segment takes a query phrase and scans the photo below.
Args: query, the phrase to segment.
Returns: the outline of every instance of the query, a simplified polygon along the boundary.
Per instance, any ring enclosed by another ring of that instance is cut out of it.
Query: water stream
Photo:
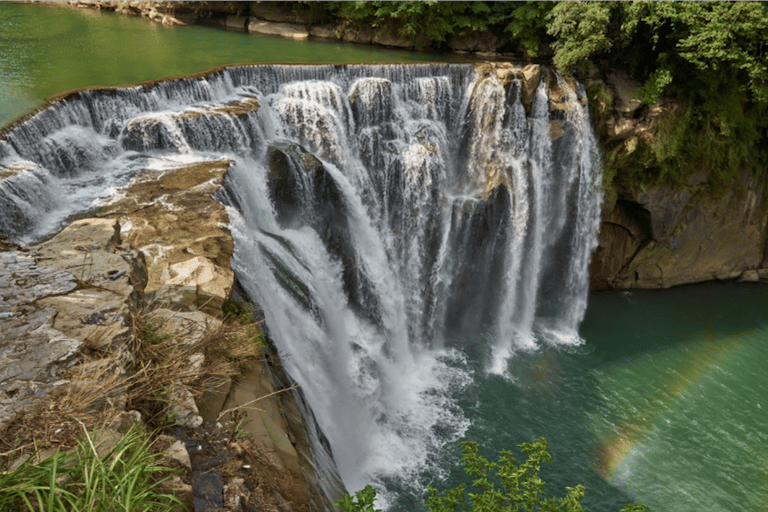
[[[508,359],[517,350],[535,348],[540,341],[578,343],[577,328],[586,305],[588,257],[595,244],[600,198],[601,164],[587,118],[583,94],[559,82],[560,101],[549,100],[547,79],[541,80],[526,115],[519,79],[504,86],[494,75],[479,76],[470,65],[254,66],[228,69],[211,75],[101,93],[85,90],[39,113],[11,131],[0,145],[0,160],[7,174],[0,185],[0,211],[5,221],[1,231],[23,242],[45,234],[56,220],[84,208],[83,198],[107,196],[139,168],[161,160],[177,162],[226,156],[235,159],[221,198],[228,206],[236,248],[233,265],[247,293],[266,311],[267,323],[290,375],[299,381],[331,446],[342,476],[350,489],[387,475],[423,470],[430,455],[462,434],[468,423],[450,393],[471,381],[464,358],[480,361],[486,369],[504,376]],[[561,126],[561,137],[549,136],[553,120]],[[68,195],[52,193],[54,187],[72,192]]]

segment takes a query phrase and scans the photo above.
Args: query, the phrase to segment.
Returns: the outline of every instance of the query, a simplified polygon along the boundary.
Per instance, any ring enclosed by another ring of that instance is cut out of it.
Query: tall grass
[[[174,475],[173,471],[158,464],[158,459],[163,455],[149,453],[150,437],[141,427],[134,426],[121,438],[117,440],[98,431],[91,433],[84,429],[84,437],[73,452],[56,451],[53,455],[35,463],[35,457],[29,457],[16,468],[0,474],[0,510],[10,512],[156,512],[171,511],[184,504],[173,495],[163,493],[159,486]]]

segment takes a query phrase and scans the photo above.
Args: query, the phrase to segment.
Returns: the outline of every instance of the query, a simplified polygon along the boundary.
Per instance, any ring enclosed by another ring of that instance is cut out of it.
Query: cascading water
[[[108,196],[143,168],[181,160],[234,159],[220,197],[228,206],[235,243],[233,266],[245,290],[265,311],[268,327],[289,374],[298,381],[330,445],[345,484],[353,491],[378,477],[415,475],[442,445],[461,436],[467,423],[453,398],[471,378],[465,359],[482,360],[488,370],[503,374],[512,353],[544,343],[572,343],[586,304],[589,257],[595,245],[602,189],[599,157],[589,124],[584,93],[545,69],[536,90],[527,90],[521,74],[478,73],[469,65],[397,65],[393,66],[254,66],[228,69],[206,76],[125,89],[80,92],[24,121],[0,139],[0,234],[25,242],[43,234],[74,211],[92,208],[94,198]]]

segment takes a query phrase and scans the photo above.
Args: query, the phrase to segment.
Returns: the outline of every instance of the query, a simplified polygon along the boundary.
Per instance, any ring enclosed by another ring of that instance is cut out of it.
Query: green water
[[[510,364],[510,378],[487,376],[477,367],[475,385],[462,392],[462,407],[473,422],[465,438],[479,442],[483,456],[494,459],[498,451],[545,435],[554,462],[541,473],[550,494],[562,496],[564,487],[582,483],[588,488],[584,504],[592,511],[618,511],[628,502],[646,503],[656,512],[707,512],[768,510],[768,374],[765,370],[768,351],[768,287],[760,284],[711,283],[653,292],[645,291],[592,293],[581,333],[587,344],[575,347],[543,347],[536,351],[515,355]],[[464,476],[455,463],[446,483],[427,474],[424,480],[440,488],[456,485]],[[403,492],[397,510],[415,510],[422,497]],[[446,466],[459,457],[456,449],[439,463]]]
[[[585,503],[594,511],[615,511],[629,501],[648,503],[656,512],[768,510],[768,378],[762,366],[768,358],[768,288],[760,285],[717,285],[711,284],[657,292],[593,293],[581,333],[587,344],[577,347],[544,347],[535,352],[516,355],[510,363],[510,379],[485,375],[482,368],[475,368],[476,381],[460,398],[462,408],[473,422],[465,438],[478,441],[485,456],[546,435],[555,461],[542,473],[550,492],[562,494],[562,487],[582,483],[588,488]],[[146,20],[54,6],[0,3],[0,126],[56,93],[74,88],[126,84],[202,71],[219,65],[258,62],[393,62],[451,60],[444,56],[323,42],[299,42],[195,27],[164,27]],[[460,473],[454,452],[436,455],[438,466],[453,468],[448,475],[424,475],[424,482],[440,487],[455,484]],[[421,510],[422,497],[404,492],[393,504],[395,510]],[[403,483],[392,481],[389,488],[400,489]]]
[[[345,63],[458,61],[456,56],[384,49],[335,42],[315,41],[300,43],[286,39],[192,26],[166,27],[146,19],[54,5],[35,5],[0,2],[0,127],[38,105],[46,98],[63,91],[85,87],[126,85],[154,79],[191,74],[222,65],[253,63]]]

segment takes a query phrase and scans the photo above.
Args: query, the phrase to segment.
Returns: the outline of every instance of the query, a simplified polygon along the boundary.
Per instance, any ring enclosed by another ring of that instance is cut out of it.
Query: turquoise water
[[[629,501],[646,503],[658,512],[768,510],[768,377],[762,368],[768,354],[768,287],[751,284],[707,284],[657,292],[594,292],[580,332],[586,344],[574,347],[546,346],[511,358],[508,378],[485,374],[480,366],[473,367],[475,382],[461,393],[460,404],[472,424],[465,437],[479,442],[484,455],[491,457],[499,450],[545,436],[555,461],[542,472],[550,493],[562,495],[562,488],[580,483],[587,487],[586,505],[592,510],[618,510]],[[164,27],[146,20],[52,6],[0,3],[0,124],[4,124],[54,94],[72,88],[126,84],[201,71],[220,65],[253,62],[377,62],[446,60],[450,57],[324,42],[305,43],[195,27]],[[422,481],[442,488],[456,483],[462,471],[455,465],[458,447],[453,452],[435,454],[435,465],[451,469],[445,474],[425,474]],[[390,481],[395,510],[419,510],[423,496],[409,492],[403,482]]]
[[[541,472],[550,494],[564,496],[564,487],[582,483],[588,488],[584,503],[590,510],[617,511],[628,502],[646,503],[655,511],[768,511],[768,376],[763,368],[768,357],[768,287],[758,284],[710,283],[660,291],[594,292],[580,333],[587,343],[576,347],[542,347],[536,351],[517,355],[511,360],[509,378],[486,376],[478,367],[474,385],[462,392],[463,408],[473,422],[465,439],[478,441],[484,456],[495,459],[497,452],[545,435],[554,461]],[[424,481],[437,486],[455,486],[465,476],[455,463],[445,484],[427,474]],[[424,497],[406,492],[396,508],[411,511]],[[458,448],[440,463],[447,466],[458,458]]]
[[[251,63],[343,63],[458,61],[456,56],[382,49],[336,42],[314,41],[299,43],[287,39],[191,26],[166,27],[146,19],[54,5],[35,5],[0,2],[0,127],[38,104],[46,98],[63,91],[85,87],[127,85],[160,78],[185,75],[207,70],[217,66]]]

